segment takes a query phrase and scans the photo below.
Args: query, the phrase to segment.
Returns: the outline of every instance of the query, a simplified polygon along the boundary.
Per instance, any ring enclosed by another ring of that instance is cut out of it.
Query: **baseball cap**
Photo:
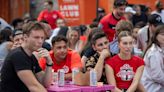
[[[163,24],[161,16],[157,14],[151,14],[150,16],[149,14],[148,21],[150,24],[158,25]]]
[[[16,35],[23,34],[23,31],[20,29],[16,29],[13,31],[13,35],[11,36],[15,37]]]
[[[125,0],[114,0],[114,5],[115,7],[119,7],[125,5],[127,5],[129,3]]]
[[[132,7],[128,6],[125,8],[125,12],[128,13],[136,14],[136,12]]]

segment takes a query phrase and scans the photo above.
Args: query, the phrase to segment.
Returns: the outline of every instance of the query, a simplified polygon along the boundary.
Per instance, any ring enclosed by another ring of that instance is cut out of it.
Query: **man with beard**
[[[125,9],[127,5],[128,4],[126,0],[115,0],[114,3],[113,12],[112,13],[105,16],[100,20],[99,26],[107,35],[108,39],[110,42],[113,41],[114,36],[116,32],[115,29],[115,25],[116,27],[117,22],[123,19],[126,19],[123,17],[125,10]]]
[[[67,40],[64,36],[55,36],[54,38],[53,36],[51,43],[52,41],[52,51],[49,52],[49,53],[54,64],[52,67],[54,70],[54,72],[56,72],[60,69],[64,69],[65,75],[65,79],[69,79],[68,80],[72,78],[72,69],[74,68],[81,69],[82,65],[80,55],[76,52],[72,50],[68,49],[67,44],[68,41]],[[46,67],[46,59],[44,58],[40,58],[39,63],[42,69],[44,70]]]
[[[75,84],[80,85],[90,85],[90,80],[89,75],[90,77],[90,72],[93,68],[97,73],[97,81],[105,83],[107,83],[105,72],[105,67],[104,69],[105,62],[109,59],[111,55],[110,56],[109,45],[109,41],[105,33],[101,31],[97,31],[96,34],[95,32],[91,38],[91,45],[93,49],[95,52],[95,54],[94,54],[88,58],[88,59],[85,63],[85,70],[80,72],[75,75]]]

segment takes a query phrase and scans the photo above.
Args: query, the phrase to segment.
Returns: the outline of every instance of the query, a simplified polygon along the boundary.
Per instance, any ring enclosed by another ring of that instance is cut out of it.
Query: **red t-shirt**
[[[65,59],[65,60],[62,61],[58,64],[57,65],[56,60],[54,56],[54,52],[52,51],[50,51],[50,55],[54,64],[52,67],[54,70],[54,72],[57,72],[58,69],[64,69],[65,73],[71,73],[73,68],[81,68],[82,66],[81,59],[80,55],[76,52],[71,50],[68,50],[68,53]],[[41,58],[39,61],[39,63],[40,67],[44,70],[46,66],[46,59],[45,58]]]
[[[100,24],[99,25],[102,29],[107,35],[110,42],[114,40],[113,39],[115,35],[116,31],[115,30],[116,25],[118,22],[119,21],[123,19],[125,20],[125,18],[123,17],[119,18],[121,19],[116,19],[113,14],[112,12],[111,14],[109,14],[105,16],[100,20]]]
[[[87,41],[87,36],[80,36],[80,40],[84,42],[85,44]]]
[[[45,20],[49,23],[52,29],[56,28],[56,21],[58,18],[62,18],[64,17],[60,14],[61,13],[57,11],[53,11],[49,12],[48,10],[45,10],[41,11],[41,12],[38,17],[37,19],[38,21]]]
[[[133,78],[136,72],[137,68],[143,65],[144,65],[144,63],[143,59],[140,58],[136,56],[131,56],[133,57],[129,60],[121,60],[119,56],[117,55],[113,57],[106,62],[106,64],[110,65],[112,68],[113,69],[116,82],[118,88],[123,89],[128,89],[131,84],[133,80]]]

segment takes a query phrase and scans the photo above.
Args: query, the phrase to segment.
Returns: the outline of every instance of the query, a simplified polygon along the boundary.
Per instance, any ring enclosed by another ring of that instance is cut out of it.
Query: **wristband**
[[[53,63],[50,64],[46,63],[46,66],[51,67],[53,66]]]

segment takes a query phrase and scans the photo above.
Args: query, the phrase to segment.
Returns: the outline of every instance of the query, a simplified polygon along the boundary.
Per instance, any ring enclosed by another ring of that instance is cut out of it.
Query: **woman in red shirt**
[[[133,43],[133,38],[130,32],[126,31],[121,31],[118,36],[118,40],[120,52],[115,56],[108,60],[106,63],[105,69],[106,69],[107,82],[112,85],[114,85],[116,86],[114,92],[135,92],[139,84],[140,80],[144,67],[144,63],[143,59],[140,58],[131,54],[132,53]]]

